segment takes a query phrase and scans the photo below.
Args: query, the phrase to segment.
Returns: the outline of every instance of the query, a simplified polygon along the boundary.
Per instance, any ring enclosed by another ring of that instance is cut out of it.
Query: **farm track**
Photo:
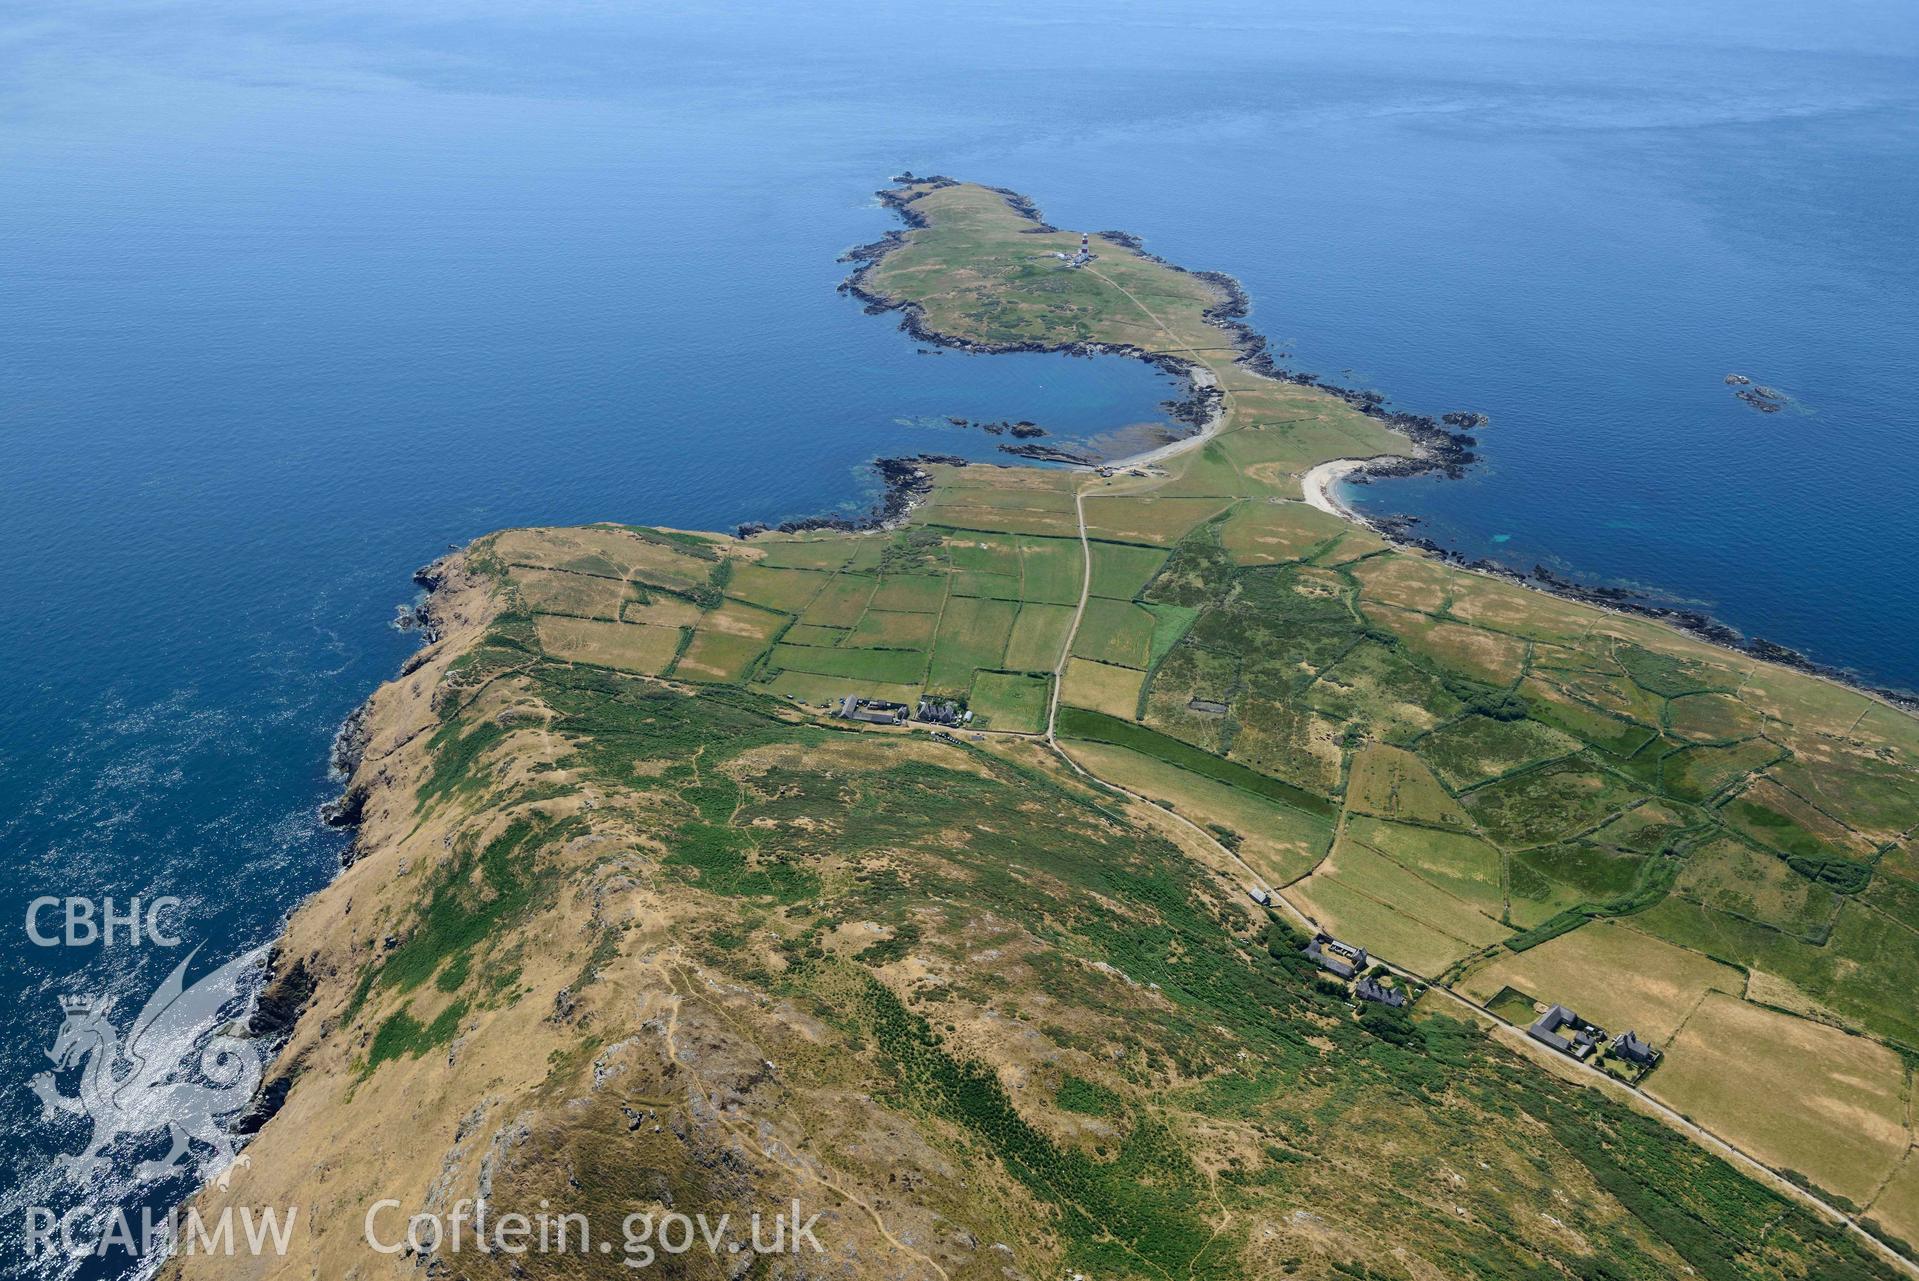
[[[1525,1029],[1437,980],[1374,955],[1372,959],[1398,977],[1422,985],[1465,1011],[1471,1020],[1490,1026],[1492,1033],[1512,1049],[1540,1062],[1568,1068],[1581,1084],[1613,1093],[1780,1193],[1840,1225],[1891,1266],[1919,1281],[1919,1266],[1865,1229],[1854,1215],[1786,1178],[1781,1172],[1642,1089],[1587,1064],[1552,1052],[1531,1039]],[[1273,903],[1309,934],[1320,932],[1321,925],[1277,886],[1268,885],[1254,869],[1199,824],[1129,788],[1102,777],[1073,757],[1056,738],[1056,722],[1064,675],[1090,593],[1092,563],[1084,507],[1085,488],[1075,489],[1075,508],[1083,561],[1082,591],[1055,673],[1044,742],[1076,775],[1130,798],[1145,816],[1178,825],[1243,876],[1246,887],[1264,887]]]

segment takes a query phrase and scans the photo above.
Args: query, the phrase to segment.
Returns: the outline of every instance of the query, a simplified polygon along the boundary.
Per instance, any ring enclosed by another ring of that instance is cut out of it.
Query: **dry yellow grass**
[[[1321,927],[1343,939],[1358,943],[1397,963],[1424,974],[1437,974],[1476,949],[1473,944],[1408,916],[1404,912],[1333,877],[1315,875],[1286,890],[1287,896],[1300,903]]]
[[[1373,744],[1354,757],[1347,787],[1347,804],[1354,811],[1392,819],[1434,824],[1469,832],[1472,823],[1456,800],[1442,787],[1422,760],[1411,752],[1382,744]]]
[[[521,566],[511,570],[508,576],[528,608],[540,612],[549,612],[619,621],[622,606],[633,594],[628,584],[620,579],[548,570]]]
[[[696,624],[701,630],[769,642],[787,621],[785,617],[769,611],[729,601],[719,607],[698,616]]]
[[[1593,624],[1593,614],[1585,607],[1518,586],[1477,575],[1461,573],[1455,577],[1451,611],[1454,616],[1477,625],[1520,635],[1548,639],[1581,638]]]
[[[628,602],[621,621],[649,626],[674,628],[699,625],[703,615],[698,606],[683,598],[659,594],[649,603]]]
[[[1302,558],[1315,548],[1351,528],[1343,521],[1299,503],[1256,503],[1244,503],[1224,522],[1221,533],[1222,543],[1239,565],[1270,564]]]
[[[1508,985],[1549,1003],[1562,1003],[1616,1034],[1630,1029],[1657,1045],[1670,1038],[1708,989],[1737,995],[1745,989],[1740,971],[1612,921],[1599,921],[1570,932],[1520,953],[1505,955],[1474,969],[1460,986],[1464,992],[1483,1003]]]
[[[566,529],[509,530],[497,536],[492,550],[509,564],[522,564],[616,578],[626,578],[681,590],[705,584],[713,568],[710,562],[680,553],[616,527],[590,526]]]
[[[1088,708],[1130,721],[1135,716],[1140,688],[1146,678],[1143,671],[1101,663],[1086,659],[1072,658],[1067,665],[1061,691],[1062,701],[1069,705]]]
[[[1230,505],[1229,501],[1214,498],[1144,497],[1121,500],[1107,498],[1089,499],[1086,504],[1087,531],[1090,537],[1115,541],[1171,546],[1192,529]]]
[[[1876,1042],[1723,995],[1709,995],[1669,1047],[1664,1061],[1647,1083],[1647,1091],[1777,1168],[1801,1172],[1820,1186],[1859,1202],[1868,1199],[1905,1151],[1910,1140],[1905,1118],[1905,1067],[1896,1053]]]
[[[1323,893],[1322,883],[1331,879],[1369,900],[1379,903],[1407,918],[1467,944],[1454,958],[1495,942],[1512,933],[1485,911],[1496,897],[1496,888],[1474,880],[1473,873],[1487,871],[1461,863],[1447,867],[1444,881],[1386,856],[1355,838],[1350,826],[1306,884],[1308,893]],[[1391,958],[1395,954],[1361,936],[1353,941],[1365,943]]]
[[[677,652],[681,639],[681,629],[548,616],[539,616],[536,622],[540,646],[555,657],[655,675],[663,671]]]
[[[1906,1242],[1919,1244],[1919,1153],[1909,1150],[1904,1159],[1869,1206],[1866,1215]]]

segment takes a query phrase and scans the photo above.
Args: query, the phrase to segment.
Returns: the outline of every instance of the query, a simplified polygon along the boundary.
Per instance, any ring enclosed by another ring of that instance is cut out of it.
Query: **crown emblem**
[[[59,999],[63,1011],[69,1015],[85,1015],[94,1013],[100,1006],[98,998],[91,995],[62,995]]]

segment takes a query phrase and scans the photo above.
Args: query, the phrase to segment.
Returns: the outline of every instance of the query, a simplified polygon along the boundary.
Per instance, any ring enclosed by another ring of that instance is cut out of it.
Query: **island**
[[[871,527],[715,534],[618,523],[496,532],[422,570],[429,643],[367,705],[341,743],[351,781],[336,814],[358,825],[347,867],[289,921],[255,1025],[285,1038],[249,1127],[248,1163],[202,1202],[308,1207],[285,1257],[174,1259],[176,1276],[633,1276],[621,1224],[698,1214],[718,1232],[656,1266],[682,1277],[1893,1277],[1911,1274],[1919,1208],[1909,1076],[1919,1048],[1919,721],[1888,700],[1597,602],[1568,599],[1395,543],[1338,512],[1326,480],[1346,466],[1463,466],[1460,433],[1276,367],[1233,281],[1160,261],[1130,235],[1057,230],[1015,192],[906,174],[882,195],[906,227],[857,253],[847,291],[930,346],[1130,353],[1188,380],[1191,435],[1098,468],[895,463],[896,495]],[[480,1200],[491,1217],[572,1213],[612,1250],[490,1250],[440,1236],[383,1252],[410,1215],[443,1223]],[[770,1258],[745,1226],[791,1208],[808,1242]]]

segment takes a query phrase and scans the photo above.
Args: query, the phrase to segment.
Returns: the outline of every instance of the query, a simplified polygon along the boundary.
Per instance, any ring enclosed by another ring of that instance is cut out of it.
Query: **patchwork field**
[[[935,488],[897,530],[723,539],[628,526],[506,531],[474,551],[507,587],[506,629],[517,654],[605,680],[655,678],[703,697],[773,697],[787,715],[817,716],[849,693],[910,704],[929,691],[966,700],[982,739],[938,746],[919,733],[838,734],[1058,763],[1043,735],[1058,670],[1059,739],[1093,774],[1172,808],[1236,852],[1318,925],[1432,979],[1465,960],[1461,991],[1506,1007],[1561,1000],[1618,1032],[1630,1027],[1668,1051],[1646,1085],[1712,1128],[1839,1197],[1878,1198],[1881,1222],[1913,1224],[1919,1176],[1893,1170],[1905,1149],[1903,1055],[1919,1056],[1919,722],[1867,696],[1694,641],[1642,620],[1580,606],[1401,550],[1297,501],[1299,474],[1325,458],[1386,453],[1401,443],[1384,425],[1311,388],[1267,379],[1232,361],[1204,314],[1220,302],[1217,283],[1162,268],[1112,241],[1084,272],[1049,257],[1058,234],[1007,215],[1001,195],[928,184],[922,198],[960,219],[949,243],[918,229],[872,273],[872,287],[919,306],[922,323],[982,345],[1101,341],[1177,353],[1204,366],[1221,390],[1219,435],[1145,473],[934,465]],[[766,889],[805,881],[798,864],[732,866],[698,837],[683,855]],[[1041,840],[978,824],[972,838],[1006,843],[986,867],[1028,869]],[[1219,1139],[1206,1186],[1231,1204],[1234,1172],[1261,1150]],[[1164,999],[1206,1001],[1178,988],[1178,965],[1133,946],[1113,966],[1155,972]],[[962,244],[995,264],[991,272],[926,257],[928,243]],[[1023,961],[1063,984],[1072,967],[1058,957]],[[1305,1275],[1277,1256],[1260,1275]],[[875,861],[857,872],[879,883],[893,872]],[[1792,1107],[1753,1110],[1750,1099],[1777,1097]]]

